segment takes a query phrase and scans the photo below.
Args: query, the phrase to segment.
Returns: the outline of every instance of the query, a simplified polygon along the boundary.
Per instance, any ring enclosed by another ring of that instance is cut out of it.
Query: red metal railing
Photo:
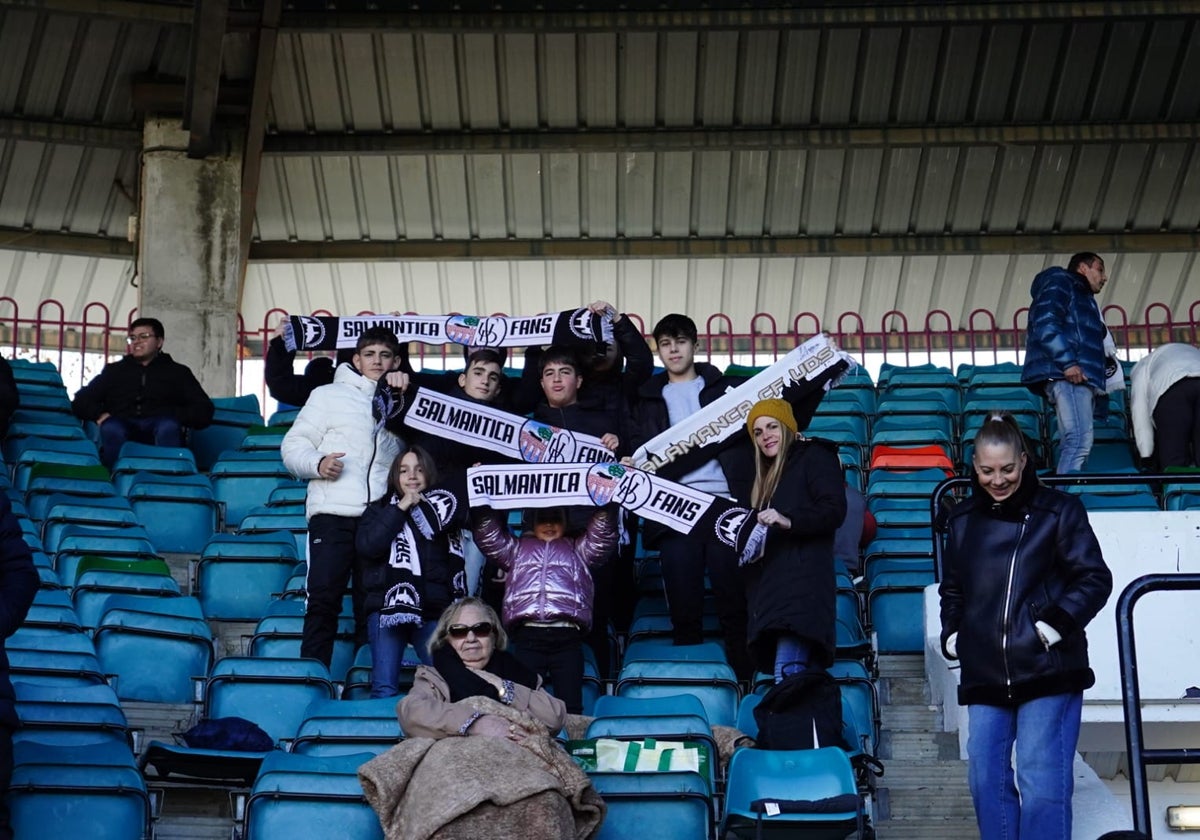
[[[700,335],[702,358],[735,354],[756,365],[767,364],[813,334],[826,330],[849,352],[863,362],[869,354],[880,354],[886,363],[907,366],[931,362],[936,352],[944,365],[947,353],[952,367],[973,359],[995,364],[1001,354],[1023,349],[1027,307],[1015,311],[1010,327],[1001,328],[993,312],[981,308],[970,312],[965,326],[957,329],[945,310],[930,310],[919,329],[911,329],[906,314],[895,309],[882,315],[878,330],[868,330],[860,313],[844,312],[834,320],[832,327],[823,325],[819,316],[811,312],[800,312],[790,319],[790,330],[782,333],[774,313],[756,312],[745,331],[738,331],[727,314],[719,313],[707,317]],[[137,311],[132,309],[124,319],[115,319],[110,307],[97,301],[85,305],[81,322],[66,318],[64,304],[51,298],[40,303],[31,316],[23,316],[15,299],[0,296],[0,334],[15,356],[18,349],[40,361],[52,361],[62,370],[65,355],[82,350],[108,359],[124,351],[126,332]],[[1196,343],[1200,332],[1200,299],[1189,306],[1186,320],[1177,320],[1167,305],[1154,302],[1145,307],[1140,320],[1132,323],[1126,310],[1114,304],[1102,310],[1118,346],[1127,356],[1134,348],[1151,347],[1169,341]],[[247,329],[239,316],[238,333],[239,384],[246,360],[261,359],[277,320],[286,313],[280,309],[268,310],[259,328]],[[420,367],[434,360],[453,365],[460,350],[454,345],[432,346],[416,344],[413,349],[413,365]],[[629,315],[645,335],[646,323],[638,314]],[[68,388],[77,387],[87,378],[81,370],[78,383],[67,382]],[[323,309],[312,314],[330,315]]]

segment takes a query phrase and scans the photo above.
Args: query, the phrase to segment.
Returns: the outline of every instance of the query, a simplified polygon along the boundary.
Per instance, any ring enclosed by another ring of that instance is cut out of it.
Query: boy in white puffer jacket
[[[306,504],[309,545],[306,610],[300,655],[330,664],[343,595],[352,579],[357,633],[365,639],[365,616],[360,615],[362,601],[356,566],[355,533],[365,506],[387,492],[389,467],[405,442],[373,419],[372,404],[378,381],[392,373],[400,362],[400,346],[394,334],[386,328],[373,327],[361,334],[351,363],[338,366],[332,383],[314,390],[282,442],[281,453],[285,465],[295,477],[309,480]]]

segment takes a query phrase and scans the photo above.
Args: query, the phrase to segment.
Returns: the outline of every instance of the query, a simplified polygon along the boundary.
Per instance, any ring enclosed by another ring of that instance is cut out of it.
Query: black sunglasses
[[[447,635],[454,639],[465,639],[469,633],[474,633],[476,637],[490,636],[494,630],[492,622],[481,622],[471,625],[458,624],[450,625],[447,629]]]

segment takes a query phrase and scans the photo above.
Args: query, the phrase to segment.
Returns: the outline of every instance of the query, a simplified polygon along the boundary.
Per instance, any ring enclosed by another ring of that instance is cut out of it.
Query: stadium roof
[[[86,301],[112,302],[118,323],[136,303],[128,219],[138,207],[142,120],[149,114],[180,114],[190,132],[190,155],[224,154],[228,130],[246,141],[244,180],[250,246],[242,308],[247,328],[258,327],[272,306],[292,311],[530,312],[565,308],[600,297],[649,320],[669,311],[728,315],[736,332],[765,311],[786,331],[797,313],[812,312],[830,327],[845,310],[861,312],[868,328],[919,328],[933,309],[966,327],[974,309],[994,311],[1003,327],[1026,305],[1031,275],[1081,249],[1106,255],[1113,280],[1101,298],[1142,322],[1147,304],[1162,302],[1182,321],[1200,295],[1200,86],[1200,2],[975,2],[643,3],[463,2],[450,13],[418,1],[392,13],[362,2],[151,2],[147,0],[0,0],[0,50],[8,69],[0,78],[0,281],[27,318],[46,297],[62,301],[66,320],[80,320]]]

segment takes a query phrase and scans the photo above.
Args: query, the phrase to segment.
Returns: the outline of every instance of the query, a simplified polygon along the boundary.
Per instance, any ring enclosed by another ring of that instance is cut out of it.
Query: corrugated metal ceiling
[[[1013,4],[989,21],[986,2],[975,20],[950,8],[940,22],[868,22],[862,10],[819,25],[771,26],[752,16],[748,25],[705,28],[702,15],[679,14],[680,26],[565,30],[452,26],[404,31],[282,29],[276,52],[254,235],[285,261],[250,264],[243,303],[245,323],[257,326],[267,310],[546,311],[604,296],[650,320],[667,311],[727,312],[740,332],[755,312],[772,312],[781,324],[808,310],[828,324],[847,310],[862,312],[871,330],[894,308],[916,329],[931,309],[945,309],[960,327],[975,308],[990,309],[1009,324],[1037,267],[1063,259],[1035,238],[1082,234],[1183,234],[1160,253],[1111,253],[1109,299],[1139,320],[1147,303],[1162,301],[1181,319],[1200,292],[1194,257],[1177,246],[1200,229],[1200,42],[1197,16],[1151,14],[1158,4],[1124,4],[1134,16],[1011,20]],[[123,237],[137,197],[140,136],[132,80],[186,75],[189,29],[165,6],[139,20],[0,5],[0,53],[13,71],[0,76],[0,228]],[[61,299],[75,318],[85,297],[131,308],[126,279],[131,272],[121,260],[5,253],[0,275],[25,313],[42,298]],[[531,245],[522,259],[467,260],[469,242],[576,241],[617,256],[620,241],[674,239],[685,258],[589,259],[538,260]],[[817,238],[829,256],[686,258],[687,243],[696,238],[744,240]],[[460,259],[367,262],[353,256],[355,243],[418,245],[435,242]],[[837,253],[844,237],[900,237],[911,246],[904,255]],[[226,76],[236,81],[253,73],[253,52],[244,33],[225,36]],[[1011,234],[1030,237],[1037,253],[1003,252],[972,240]],[[287,243],[344,244],[344,263],[306,263],[321,251],[287,250]],[[48,140],[29,133],[28,120],[51,126]],[[76,138],[61,125],[88,128]]]

